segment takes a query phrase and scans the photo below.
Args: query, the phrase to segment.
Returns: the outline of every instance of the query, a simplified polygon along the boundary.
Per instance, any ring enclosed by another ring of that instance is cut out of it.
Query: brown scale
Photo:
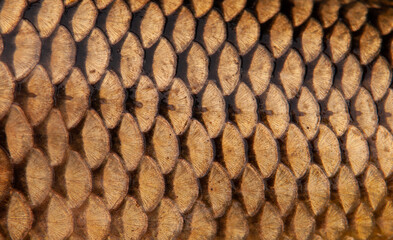
[[[237,51],[233,45],[228,42],[225,42],[220,54],[219,59],[217,71],[219,82],[224,96],[230,95],[235,89],[239,82],[240,78],[240,71],[241,61]]]
[[[253,164],[248,163],[245,168],[242,175],[240,182],[240,186],[239,188],[241,196],[241,200],[243,204],[246,215],[253,216],[258,213],[259,210],[265,201],[265,185],[262,177],[256,168],[251,165]]]
[[[258,23],[256,18],[249,12],[245,10],[240,17],[240,19],[236,27],[236,34],[237,44],[239,52],[240,55],[244,55],[247,54],[256,43],[258,41],[260,33],[259,23]]]
[[[165,189],[165,185],[164,178],[161,171],[159,166],[155,159],[148,156],[144,156],[141,161],[136,178],[138,183],[138,187],[135,194],[140,204],[143,208],[145,212],[150,212],[154,210],[160,202],[164,194]]]
[[[274,182],[272,187],[274,198],[274,204],[278,207],[279,213],[281,217],[285,217],[289,214],[292,209],[297,198],[298,191],[295,177],[291,170],[283,164],[279,164],[276,171],[274,178]]]
[[[244,0],[237,1],[235,0],[225,0],[221,3],[221,7],[223,14],[224,20],[227,22],[231,21],[231,20],[239,14],[244,8],[246,4],[246,1]]]
[[[53,191],[51,191],[49,200],[46,206],[38,216],[36,216],[36,222],[34,227],[29,233],[30,239],[40,239],[44,238],[51,239],[62,239],[66,238],[71,235],[74,229],[74,223],[73,216],[71,210],[67,205],[63,197],[59,194]]]
[[[269,178],[274,172],[277,166],[279,158],[279,152],[278,148],[277,143],[271,131],[263,123],[258,123],[256,126],[255,132],[253,136],[253,141],[250,147],[253,154],[258,167],[263,178]]]
[[[234,123],[228,121],[225,125],[222,135],[221,144],[222,156],[222,160],[227,171],[231,179],[237,178],[242,172],[247,160],[246,151],[246,147],[244,139],[241,134],[241,133]]]
[[[93,181],[93,185],[94,190],[98,192],[102,195],[102,199],[105,204],[109,210],[116,209],[124,199],[128,191],[129,185],[129,177],[124,166],[123,160],[116,154],[110,153],[106,159],[105,162],[99,172],[95,174]]]
[[[332,87],[333,81],[334,70],[333,69],[333,65],[331,61],[327,55],[323,54],[321,54],[318,59],[312,72],[312,86],[310,90],[312,90],[317,100],[321,101],[325,99],[329,93],[330,88]]]
[[[378,21],[377,25],[380,30],[382,35],[386,35],[390,33],[392,30],[393,24],[392,15],[393,17],[393,12],[391,8],[384,9],[382,13],[378,15],[377,20]]]
[[[374,218],[372,210],[368,204],[364,202],[361,202],[360,204],[352,215],[348,217],[349,219],[349,227],[350,235],[355,238],[358,239],[367,239],[372,233],[372,232],[375,228]]]
[[[194,15],[197,18],[199,18],[203,16],[212,8],[214,0],[199,0],[201,1],[196,0],[192,0],[192,4]]]
[[[263,207],[263,208],[260,212],[259,220],[255,229],[257,232],[255,238],[259,238],[264,240],[271,239],[279,239],[284,229],[284,224],[280,216],[280,214],[278,210],[272,203],[268,202],[266,202]],[[250,235],[251,237],[254,235]]]
[[[111,219],[111,215],[102,199],[98,196],[94,194],[91,194],[86,201],[76,213],[78,213],[74,217],[75,226],[74,227],[74,234],[78,235],[84,239],[105,239],[109,235]]]
[[[15,1],[10,0],[8,1],[4,1],[1,8],[0,14],[1,24],[0,22],[1,33],[4,34],[10,33],[18,24],[18,23],[21,19],[24,11],[27,6],[27,2],[25,0],[21,0]]]
[[[291,237],[295,239],[309,239],[313,233],[315,229],[315,220],[312,214],[305,203],[306,202],[299,201],[296,205],[293,213],[291,217],[290,216],[290,221],[289,225],[287,229],[289,233],[287,234]]]
[[[45,38],[49,37],[56,28],[60,21],[64,11],[64,6],[61,0],[50,1],[46,0],[47,1],[41,1],[37,4],[31,5],[31,9],[28,9],[28,13],[35,13],[33,17],[29,18],[29,14],[27,14],[27,18],[33,23],[37,30],[41,38]]]
[[[87,80],[89,84],[93,84],[97,83],[104,74],[109,63],[110,55],[110,47],[107,39],[102,31],[98,28],[94,28],[91,32],[89,36],[87,36],[86,50],[86,53],[84,65],[84,69],[86,73]]]
[[[291,11],[293,27],[297,27],[303,24],[310,16],[312,12],[313,8],[314,1],[310,0],[303,1],[301,0],[292,0],[289,2],[293,4]]]
[[[169,183],[170,189],[168,195],[174,200],[181,213],[185,213],[190,211],[196,200],[199,194],[199,182],[197,178],[196,174],[191,164],[186,161],[187,160],[179,159],[178,158],[176,166],[170,175],[168,185]]]
[[[287,100],[282,90],[276,85],[271,83],[265,94],[263,96],[261,100],[262,103],[260,107],[260,116],[266,123],[272,132],[275,138],[281,138],[287,130],[289,123],[290,119],[289,112],[289,105]]]
[[[354,50],[357,55],[359,56],[360,62],[361,64],[365,65],[370,63],[377,55],[381,48],[381,44],[382,40],[378,31],[376,28],[369,24],[365,24],[361,31],[361,34],[355,39],[356,47]]]
[[[192,115],[193,99],[191,94],[185,83],[179,78],[175,78],[173,83],[169,91],[167,98],[167,104],[168,118],[176,135],[182,135],[187,129],[191,122],[190,120]]]
[[[81,0],[80,3],[75,6],[75,11],[70,22],[70,30],[76,42],[79,42],[83,40],[90,32],[94,26],[98,14],[98,10],[94,4],[93,0]]]
[[[393,153],[392,145],[391,144],[393,141],[393,137],[391,133],[382,125],[379,125],[375,137],[370,145],[370,152],[372,157],[376,159],[376,162],[384,177],[384,178],[388,178],[392,173],[393,171],[393,167],[392,162],[388,160]]]
[[[390,104],[393,99],[391,98],[393,97],[392,93],[393,93],[391,88],[389,88],[384,99],[381,102],[379,109],[381,109],[382,115],[381,117],[380,115],[380,122],[385,124],[384,125],[389,129],[390,133],[393,129],[393,118],[391,104]]]
[[[258,44],[252,56],[250,66],[248,70],[248,76],[250,83],[252,89],[255,95],[260,95],[267,90],[270,80],[272,76],[274,65],[273,59],[271,53],[267,50],[265,46]]]
[[[352,104],[350,107],[353,112],[355,122],[359,127],[362,131],[365,137],[368,138],[372,136],[375,132],[378,124],[378,120],[377,111],[375,104],[369,91],[362,87],[359,91]]]
[[[326,103],[324,111],[325,111],[325,120],[327,120],[332,129],[338,137],[343,135],[346,131],[350,122],[350,118],[347,104],[341,92],[337,88],[332,87]]]
[[[224,42],[227,36],[227,32],[225,23],[220,13],[213,9],[208,13],[205,25],[203,29],[203,38],[204,46],[209,55],[211,55],[215,53],[218,49]]]
[[[13,104],[10,109],[4,126],[4,130],[6,137],[6,146],[10,157],[13,164],[18,164],[22,162],[24,158],[28,153],[34,144],[33,134],[33,130],[26,117],[22,109],[17,105]]]
[[[82,72],[79,68],[73,68],[68,76],[63,83],[59,87],[58,95],[56,96],[57,104],[65,122],[66,126],[68,130],[73,128],[78,125],[85,115],[89,105],[89,101],[90,89],[87,80],[84,76]]]
[[[301,42],[302,46],[301,48],[301,52],[306,63],[312,62],[314,60],[318,57],[322,50],[323,29],[319,22],[315,19],[311,18],[306,24],[303,29],[301,35]]]
[[[111,45],[113,45],[120,41],[120,40],[124,35],[127,31],[130,25],[131,17],[131,13],[128,6],[124,0],[114,0],[114,1],[109,8],[106,18],[104,30]]]
[[[53,99],[54,89],[47,73],[46,69],[42,65],[37,65],[34,69],[26,78],[23,82],[21,87],[22,91],[18,94],[20,95],[19,99],[18,99],[30,123],[34,127],[41,123],[46,117],[50,110],[53,106]]]
[[[323,168],[325,173],[327,177],[331,177],[335,175],[341,163],[342,155],[340,149],[340,143],[333,131],[325,124],[320,124],[319,132],[314,142],[315,151],[316,155],[316,159],[318,160],[319,166]]]
[[[12,190],[11,194],[10,199],[7,206],[7,213],[5,217],[7,232],[8,236],[13,239],[23,239],[29,232],[33,224],[34,218],[32,211],[26,199],[23,194],[16,190]]]
[[[324,28],[328,28],[332,26],[335,23],[338,18],[339,12],[341,5],[339,1],[340,0],[325,0],[327,1],[322,1],[319,6],[318,9],[319,18]]]
[[[13,169],[9,158],[5,152],[1,148],[0,155],[0,164],[1,162],[0,169],[0,200],[2,200],[5,198],[9,196],[13,179],[12,180]]]
[[[204,176],[208,173],[210,168],[213,161],[214,155],[213,143],[208,134],[202,123],[195,119],[193,119],[186,133],[181,146],[184,152],[182,153],[187,161],[191,164],[198,178],[200,178]]]
[[[145,148],[144,138],[138,126],[138,124],[134,116],[129,113],[124,113],[122,117],[121,121],[117,130],[117,135],[112,136],[114,139],[113,143],[113,147],[119,154],[123,159],[126,171],[132,171],[136,169],[144,153],[144,146]]]
[[[0,88],[1,96],[2,100],[0,106],[0,119],[4,118],[4,117],[8,112],[14,99],[14,90],[15,88],[14,77],[10,70],[4,62],[0,62],[0,73],[1,79],[2,79]]]
[[[49,39],[50,43],[50,54],[43,56],[41,60],[46,68],[53,84],[58,84],[62,82],[69,74],[71,70],[75,63],[76,53],[76,45],[68,29],[62,25],[60,25],[51,36]],[[62,68],[58,68],[59,64],[63,66]]]
[[[366,194],[367,192],[366,198],[369,205],[372,209],[372,211],[376,211],[381,205],[382,201],[385,197],[387,194],[387,187],[382,174],[380,170],[378,170],[376,166],[372,164],[370,164],[366,170],[363,177],[363,185],[365,189]]]
[[[225,169],[220,163],[214,162],[207,176],[207,183],[205,187],[207,188],[202,191],[207,195],[205,195],[206,201],[212,210],[214,218],[218,218],[223,216],[231,202],[232,194],[231,183],[229,175]]]
[[[198,107],[200,108],[201,116],[202,119],[210,138],[216,138],[222,131],[224,127],[226,118],[226,107],[225,100],[222,93],[214,82],[214,81],[210,80],[206,85],[204,90]]]
[[[126,88],[132,87],[136,82],[140,76],[142,71],[144,55],[144,52],[140,41],[136,35],[130,32],[127,32],[124,38],[125,38],[120,51],[120,57],[121,55],[120,64],[120,71],[122,84]]]
[[[320,115],[320,109],[319,105],[317,101],[313,95],[307,87],[302,87],[300,91],[300,95],[297,101],[297,109],[299,112],[298,116],[296,116],[298,122],[305,135],[308,140],[312,140],[316,135],[319,129],[320,122],[321,118]]]
[[[209,208],[201,201],[196,201],[190,213],[184,216],[184,223],[182,231],[179,237],[181,239],[213,239],[217,232],[217,223],[213,217],[213,214],[210,208]]]
[[[231,205],[226,212],[226,216],[223,216],[221,224],[222,228],[221,232],[219,233],[219,237],[223,238],[224,239],[244,239],[248,236],[249,230],[249,228],[247,220],[246,215],[239,202],[238,202],[234,200]]]
[[[79,208],[85,201],[89,196],[92,190],[92,174],[90,169],[86,161],[77,152],[69,150],[66,154],[65,162],[60,171],[56,171],[55,174],[57,179],[55,179],[55,189],[62,193],[69,208],[74,209]]]
[[[284,15],[280,13],[278,13],[274,19],[271,21],[273,21],[269,30],[269,33],[270,49],[273,54],[274,57],[277,58],[281,57],[288,49],[291,45],[293,40],[292,41],[293,33],[293,28],[288,18]],[[294,64],[296,63],[295,61]]]
[[[285,137],[283,151],[284,149],[285,155],[283,158],[284,162],[290,167],[295,178],[298,179],[302,177],[306,172],[309,166],[311,159],[311,155],[306,137],[296,125],[291,123],[289,126]]]
[[[180,233],[183,227],[183,218],[175,202],[168,198],[163,198],[160,203],[160,204],[153,212],[148,214],[149,223],[148,224],[148,228],[146,234],[141,239],[176,239]]]
[[[172,14],[183,4],[183,0],[160,0],[160,5],[162,9],[166,16],[168,16]]]
[[[311,164],[309,172],[307,178],[306,186],[305,186],[308,203],[310,207],[311,212],[316,216],[317,216],[324,212],[328,204],[330,196],[330,183],[326,175],[322,169],[316,164]]]
[[[338,78],[338,82],[337,86],[341,91],[345,99],[351,99],[358,92],[360,84],[362,77],[363,71],[360,65],[359,61],[355,55],[351,54],[349,54],[343,62],[343,64],[340,64],[338,70],[341,74],[341,78],[339,80]]]
[[[112,222],[111,233],[109,237],[111,239],[139,239],[146,232],[148,224],[148,218],[144,211],[140,205],[134,198],[130,196],[126,196],[122,204],[112,215]]]
[[[172,40],[176,53],[181,53],[187,49],[187,48],[191,43],[194,39],[195,35],[196,21],[193,16],[191,11],[187,8],[186,7],[182,7],[176,19],[174,27],[172,34]],[[203,48],[199,51],[204,51]]]
[[[326,41],[328,45],[329,52],[329,56],[331,57],[333,63],[337,63],[341,61],[348,53],[350,50],[352,37],[348,28],[343,22],[337,21],[332,28],[330,33],[328,33]]]
[[[159,91],[164,91],[170,86],[173,81],[175,75],[177,62],[177,56],[174,51],[173,47],[170,43],[166,38],[163,37],[158,40],[158,44],[154,52],[153,58],[152,69],[152,74],[154,78],[156,84]]]
[[[392,235],[393,234],[392,229],[393,231],[393,227],[391,219],[392,213],[392,201],[390,198],[386,198],[384,206],[383,206],[381,211],[376,217],[375,222],[379,228],[379,233],[381,237],[387,237]]]
[[[275,0],[271,1],[267,0],[258,0],[255,6],[256,14],[259,22],[262,24],[266,22],[276,15],[280,10],[281,5],[281,1],[279,0]]]
[[[96,0],[94,1],[98,9],[105,9],[107,6],[113,2],[113,0]]]
[[[234,119],[238,127],[240,132],[244,138],[248,138],[253,134],[256,124],[258,120],[257,109],[257,104],[256,99],[253,94],[250,88],[248,88],[246,84],[242,82],[239,84],[234,97],[235,108]]]
[[[350,4],[346,7],[344,17],[346,20],[351,30],[351,31],[355,32],[360,29],[365,22],[367,18],[368,9],[366,5],[361,2],[355,2]]]
[[[107,71],[104,76],[103,80],[100,83],[98,95],[100,104],[99,109],[100,107],[101,116],[104,121],[106,128],[112,129],[117,126],[123,112],[125,96],[124,90],[119,78],[115,72],[111,71]]]
[[[97,112],[93,110],[89,110],[83,123],[82,129],[78,135],[74,137],[75,141],[74,146],[81,154],[91,169],[95,169],[99,167],[104,160],[110,149],[110,140],[109,131],[105,127],[104,123]]]
[[[23,19],[18,24],[14,30],[10,33],[4,41],[5,45],[4,47],[5,49],[3,57],[11,69],[16,81],[20,81],[31,73],[35,67],[39,60],[41,52],[42,43],[37,31],[30,21]],[[14,51],[10,51],[11,47]]]
[[[152,127],[155,121],[156,116],[158,112],[159,95],[157,88],[149,77],[142,75],[139,80],[136,87],[133,102],[133,110],[139,126],[141,131],[145,132],[149,131]]]
[[[171,172],[174,167],[179,156],[179,147],[178,140],[176,134],[168,121],[162,116],[157,116],[155,124],[152,130],[152,137],[150,141],[149,145],[147,145],[147,154],[155,158],[163,174]]]
[[[381,56],[382,57],[378,57],[372,66],[370,73],[366,78],[364,84],[373,97],[373,100],[376,102],[380,101],[385,95],[391,84],[391,73],[388,62],[385,58]]]
[[[335,178],[335,188],[337,188],[337,199],[342,207],[343,211],[347,214],[354,211],[360,201],[360,193],[359,184],[356,179],[354,174],[350,168],[346,165],[342,165],[337,174]]]
[[[164,15],[157,4],[152,2],[148,6],[141,22],[140,27],[140,36],[142,44],[144,48],[148,48],[152,46],[159,38],[162,33],[164,27],[165,21]]]
[[[336,239],[340,239],[344,234],[347,230],[348,226],[348,222],[347,220],[344,212],[340,206],[333,202],[329,202],[329,203],[328,207],[323,216],[319,228],[318,226],[317,232],[319,232],[323,239],[329,239],[327,240]]]
[[[393,202],[391,198],[393,165],[393,91],[391,85],[393,58],[393,4],[388,0],[260,0],[254,1],[214,0],[2,0],[0,7],[0,239],[111,239],[197,239],[389,239],[393,237]]]
[[[192,42],[187,57],[187,80],[191,90],[192,94],[197,94],[201,91],[207,80],[208,76],[209,59],[206,52],[202,46],[196,42]]]
[[[25,159],[26,164],[23,171],[24,176],[18,181],[23,181],[24,189],[27,194],[27,196],[30,206],[34,208],[39,206],[46,200],[49,195],[53,180],[53,170],[48,159],[41,150],[37,148],[32,148]]]

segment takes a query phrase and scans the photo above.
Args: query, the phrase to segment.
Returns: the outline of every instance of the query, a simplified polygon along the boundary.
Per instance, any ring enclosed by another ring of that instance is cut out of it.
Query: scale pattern
[[[393,61],[393,3],[389,1],[325,0],[260,0],[256,1],[228,0],[160,0],[2,0],[0,9],[0,239],[310,239],[389,239],[393,237],[393,89],[391,85]]]

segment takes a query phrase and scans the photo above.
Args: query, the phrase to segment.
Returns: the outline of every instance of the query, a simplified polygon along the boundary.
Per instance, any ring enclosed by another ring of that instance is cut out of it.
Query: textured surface
[[[391,84],[393,60],[393,3],[388,0],[373,1],[341,0],[259,0],[255,1],[235,0],[158,0],[2,0],[0,7],[0,239],[297,239],[389,239],[393,237],[393,91]]]

